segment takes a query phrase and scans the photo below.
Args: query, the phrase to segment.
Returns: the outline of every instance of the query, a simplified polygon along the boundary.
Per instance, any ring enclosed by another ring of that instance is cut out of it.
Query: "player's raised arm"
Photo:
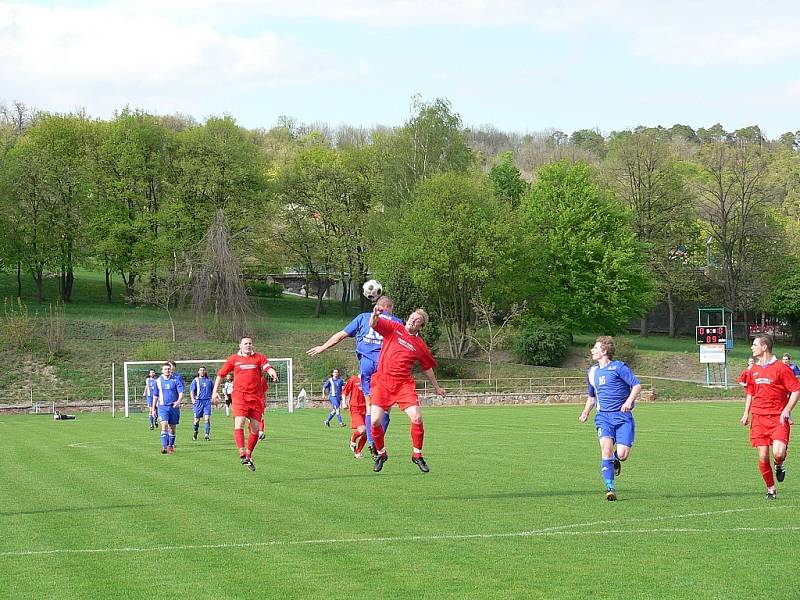
[[[377,322],[379,315],[383,313],[385,309],[380,304],[376,304],[373,308],[372,313],[370,317],[369,324],[370,327],[374,328]]]
[[[334,346],[349,336],[347,332],[343,331],[339,331],[331,336],[324,344],[313,347],[306,351],[306,354],[313,357]]]

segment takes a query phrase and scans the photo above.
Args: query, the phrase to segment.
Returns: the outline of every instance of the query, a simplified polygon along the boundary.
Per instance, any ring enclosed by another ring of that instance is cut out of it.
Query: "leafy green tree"
[[[583,129],[572,133],[570,137],[570,142],[574,145],[588,152],[601,159],[605,157],[607,151],[604,137],[596,130]]]
[[[488,290],[509,266],[510,212],[508,205],[494,197],[491,182],[481,173],[442,173],[431,177],[418,184],[415,193],[402,212],[388,227],[390,243],[382,244],[375,252],[376,273],[387,280],[410,279],[428,301],[427,307],[440,319],[451,357],[462,357],[470,348],[469,332],[475,319],[472,302],[482,290]]]
[[[412,116],[404,126],[390,135],[380,138],[381,145],[384,149],[385,181],[387,186],[384,201],[390,207],[399,206],[412,195],[416,185],[431,175],[448,171],[465,172],[473,164],[473,156],[467,142],[460,116],[453,111],[448,99],[438,98],[431,102],[424,102],[418,95],[412,99]]]
[[[119,272],[124,282],[126,299],[132,300],[137,281],[148,271],[154,272],[162,257],[171,258],[171,248],[180,247],[181,233],[178,223],[166,218],[164,209],[169,200],[168,191],[174,180],[174,161],[176,150],[175,133],[163,125],[158,118],[143,112],[125,110],[106,126],[94,158],[94,194],[96,201],[91,226],[95,240],[95,256],[107,267],[107,281],[110,285],[109,271]]]
[[[528,182],[523,179],[520,172],[514,164],[513,154],[511,151],[502,153],[499,157],[499,162],[492,167],[489,173],[489,177],[494,186],[496,197],[507,201],[512,206],[517,206],[522,195],[528,190],[529,186]]]
[[[265,154],[261,153],[246,130],[237,125],[231,117],[212,117],[207,120],[204,125],[185,129],[177,137],[175,166],[176,182],[174,189],[174,202],[168,207],[173,221],[180,223],[181,243],[190,246],[197,243],[207,231],[218,210],[224,210],[230,227],[234,233],[246,228],[254,219],[263,216],[267,184],[266,173],[268,167]]]
[[[800,345],[800,268],[795,264],[791,264],[775,278],[770,287],[769,294],[765,303],[765,309],[771,313],[787,320],[791,329],[792,339],[792,345]]]
[[[662,129],[642,128],[634,132],[626,131],[615,134],[609,141],[609,152],[604,166],[616,195],[632,212],[634,229],[639,240],[647,244],[650,268],[656,279],[658,293],[668,306],[670,335],[675,337],[675,301],[680,298],[695,298],[699,292],[699,287],[689,265],[692,256],[697,257],[699,253],[695,243],[698,235],[692,195],[682,174],[679,162],[672,151],[668,132]],[[647,337],[647,315],[642,315],[640,333]]]
[[[601,188],[593,179],[588,164],[562,161],[542,167],[530,192],[523,197],[519,211],[514,274],[506,282],[506,293],[511,298],[528,301],[530,313],[550,322],[564,324],[569,330],[614,333],[622,331],[632,318],[641,314],[651,306],[653,285],[642,243],[638,241],[632,226],[632,215],[612,196]]]
[[[719,257],[719,269],[709,273],[717,279],[722,292],[722,300],[731,310],[744,311],[754,309],[765,292],[775,261],[764,261],[763,256],[778,255],[783,239],[781,228],[773,215],[772,199],[768,186],[769,158],[762,144],[740,141],[733,143],[724,141],[707,143],[702,146],[699,155],[701,169],[696,174],[696,185],[698,196],[698,211],[707,224],[714,254]]]

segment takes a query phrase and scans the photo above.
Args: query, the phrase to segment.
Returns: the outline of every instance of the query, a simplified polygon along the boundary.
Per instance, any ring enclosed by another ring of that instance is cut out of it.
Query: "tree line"
[[[413,99],[409,118],[402,126],[366,128],[299,123],[284,116],[270,129],[245,129],[229,116],[207,118],[202,124],[184,115],[160,116],[129,108],[104,121],[81,113],[60,114],[32,111],[20,103],[0,108],[0,269],[16,273],[19,294],[23,277],[31,277],[41,302],[45,276],[58,276],[60,300],[70,302],[76,266],[105,271],[108,303],[123,297],[132,303],[178,276],[198,277],[187,257],[208,252],[208,239],[215,239],[213,256],[229,250],[243,271],[262,274],[292,267],[304,273],[319,292],[317,315],[333,273],[343,280],[342,308],[349,308],[349,284],[376,275],[407,310],[422,305],[433,312],[453,357],[469,352],[481,314],[492,313],[500,321],[515,307],[524,306],[527,318],[559,323],[572,331],[619,332],[635,317],[642,317],[658,302],[669,306],[674,335],[674,310],[683,300],[712,301],[735,309],[745,321],[758,310],[780,315],[791,324],[796,342],[800,324],[800,131],[768,140],[757,126],[728,132],[720,125],[696,131],[687,126],[645,127],[603,135],[592,130],[522,134],[466,127],[447,99]],[[124,290],[113,290],[114,274],[122,279]],[[225,236],[209,234],[214,222]]]

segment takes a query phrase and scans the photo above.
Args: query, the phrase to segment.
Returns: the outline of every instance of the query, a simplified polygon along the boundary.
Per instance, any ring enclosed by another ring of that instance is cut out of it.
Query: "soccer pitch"
[[[148,431],[144,414],[114,419],[107,414],[80,414],[76,420],[55,422],[43,416],[0,416],[0,483],[0,598],[415,598],[798,598],[800,574],[793,562],[800,545],[800,460],[790,443],[787,480],[778,487],[778,501],[768,503],[746,429],[738,424],[742,406],[732,403],[638,405],[636,443],[618,481],[619,502],[606,502],[599,474],[599,450],[592,424],[578,424],[578,405],[425,408],[425,453],[432,471],[423,475],[411,462],[407,417],[395,410],[387,439],[390,458],[380,475],[372,472],[370,459],[356,460],[348,450],[349,429],[323,428],[324,410],[268,413],[267,440],[256,447],[254,474],[239,464],[231,433],[232,421],[216,412],[211,442],[191,440],[191,411],[184,410],[174,455],[160,455],[158,432]]]

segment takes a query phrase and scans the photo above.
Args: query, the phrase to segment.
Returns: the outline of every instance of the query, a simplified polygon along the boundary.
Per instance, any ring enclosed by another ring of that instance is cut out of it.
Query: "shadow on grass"
[[[115,510],[121,509],[140,508],[148,507],[153,505],[147,504],[121,504],[120,505],[94,506],[70,507],[31,510],[6,512],[0,512],[0,517],[5,516],[16,516],[60,513],[83,512],[92,511]]]

